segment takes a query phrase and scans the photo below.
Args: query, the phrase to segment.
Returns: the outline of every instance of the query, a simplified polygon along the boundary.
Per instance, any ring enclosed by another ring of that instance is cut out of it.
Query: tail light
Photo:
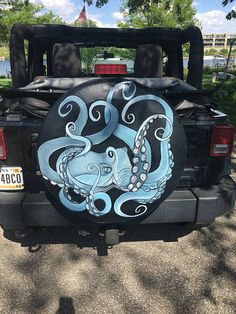
[[[221,156],[230,156],[232,152],[233,148],[234,141],[235,131],[234,127],[231,125],[223,125],[221,126],[216,126],[212,128],[211,141],[210,152],[210,156],[214,157]]]
[[[4,132],[3,128],[0,128],[0,160],[6,160],[7,158],[7,150],[6,143],[5,139]]]
[[[106,75],[110,75],[114,74],[119,75],[123,75],[127,74],[127,68],[126,64],[95,64],[95,74]]]

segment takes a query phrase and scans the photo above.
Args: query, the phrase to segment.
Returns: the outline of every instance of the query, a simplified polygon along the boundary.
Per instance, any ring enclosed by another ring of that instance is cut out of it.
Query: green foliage
[[[210,54],[208,55],[213,55],[213,56],[217,54],[217,50],[213,48],[212,48],[210,49],[209,49],[208,53]]]
[[[223,6],[227,6],[226,5],[233,2],[235,0],[223,0],[222,3]]]
[[[114,54],[115,57],[119,57],[121,59],[125,59],[134,60],[135,56],[136,50],[134,49],[118,48],[112,47],[108,49],[109,52]]]
[[[224,48],[220,50],[219,53],[221,55],[225,56],[225,58],[228,54],[228,49]]]
[[[213,68],[208,66],[205,66],[203,69],[203,75],[212,75],[213,72],[216,72],[216,69]]]
[[[119,23],[119,27],[133,27],[137,28],[148,27],[175,27],[186,28],[190,26],[198,24],[196,17],[195,19],[196,10],[194,9],[192,0],[161,0],[157,1],[129,0],[125,0],[122,7],[122,11],[124,16],[124,20]]]
[[[93,0],[95,1],[91,0],[85,0],[85,3],[86,1],[88,5],[89,5],[96,4],[94,5],[98,8],[102,8],[101,7],[109,2],[109,0]]]
[[[227,58],[228,57],[229,49],[225,48],[221,49],[222,50],[217,50],[213,48],[209,49],[207,49],[204,51],[204,55],[207,56],[223,55],[223,56]],[[231,57],[232,57],[236,55],[236,49],[232,49],[231,53]]]
[[[82,65],[83,70],[87,73],[91,73],[93,68],[94,62],[95,58],[96,60],[96,55],[101,52],[101,48],[93,47],[95,48],[90,47],[92,48],[81,48],[80,51],[81,55]]]
[[[189,55],[190,44],[188,43],[187,43],[183,45],[183,55],[184,57],[188,57]]]
[[[95,21],[91,20],[92,19],[88,19],[82,22],[78,21],[78,20],[73,22],[71,25],[71,26],[82,27],[98,27]]]
[[[50,11],[42,13],[43,5],[35,5],[27,1],[17,0],[11,1],[5,1],[1,3],[0,10],[0,41],[8,44],[10,31],[12,27],[15,23],[36,24],[43,24],[48,23],[46,24],[57,23],[64,23],[60,17],[56,16]]]
[[[218,68],[206,66],[206,67],[203,68],[203,73],[204,77],[206,75],[211,75],[215,72],[223,72],[225,71],[225,67],[220,67]],[[232,69],[228,69],[227,72],[228,73],[232,74],[236,76],[236,68],[230,68]]]
[[[83,70],[87,73],[91,73],[93,68],[94,62],[94,58],[95,60],[96,56],[101,50],[100,48],[92,47],[88,48],[81,48],[80,51],[81,55],[82,65]],[[76,21],[70,26],[85,27],[97,27],[97,25],[95,21],[89,19],[82,22],[78,21]]]
[[[233,8],[226,16],[227,19],[230,20],[233,18],[236,18],[236,12]],[[225,6],[235,1],[236,0],[223,0],[222,3],[223,6]]]
[[[203,86],[205,90],[211,90],[217,87],[219,88],[216,91],[213,95],[213,99],[219,107],[217,108],[221,111],[225,113],[229,116],[231,122],[235,127],[236,125],[236,78],[222,83],[222,82],[211,83],[211,75],[207,76],[205,76],[203,80]]]
[[[6,58],[4,59],[9,59],[9,53],[10,55],[9,48],[7,47],[0,47],[0,56]]]
[[[153,6],[157,6],[161,7],[163,6],[166,11],[170,10],[173,4],[173,0],[127,0],[125,2],[129,10],[129,14],[135,13],[142,7],[145,11],[149,11],[150,7]],[[177,0],[179,1],[175,1],[174,5],[176,6],[174,9],[178,15],[182,10],[186,10],[183,7],[186,5],[184,4],[188,2],[192,4],[192,0],[186,0],[188,1],[182,0]],[[101,7],[109,2],[109,0],[85,0],[89,6],[94,4],[97,8],[101,8]],[[180,23],[182,18],[183,17],[180,17]]]

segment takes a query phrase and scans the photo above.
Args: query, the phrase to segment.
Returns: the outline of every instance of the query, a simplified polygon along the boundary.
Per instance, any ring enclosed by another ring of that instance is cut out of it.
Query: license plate
[[[20,190],[24,189],[24,185],[22,168],[20,167],[1,167],[0,170],[0,190]]]

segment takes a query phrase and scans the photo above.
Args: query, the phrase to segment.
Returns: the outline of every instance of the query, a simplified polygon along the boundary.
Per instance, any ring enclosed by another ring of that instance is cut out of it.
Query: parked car
[[[62,25],[29,25],[15,24],[11,32],[10,48],[12,88],[1,89],[0,147],[0,223],[5,230],[15,231],[16,235],[24,235],[27,228],[61,226],[74,226],[105,235],[107,245],[119,243],[119,235],[132,225],[153,224],[181,222],[203,225],[214,222],[215,218],[228,212],[235,206],[235,184],[230,175],[230,160],[234,139],[234,129],[226,115],[218,110],[209,93],[202,91],[203,42],[200,30],[195,27],[183,30],[175,28],[119,29],[71,27]],[[85,73],[79,50],[86,48],[108,49],[112,47],[136,50],[133,73],[127,73],[127,65],[114,63],[100,64],[93,73]],[[187,42],[190,46],[187,80],[184,81],[182,47]],[[163,56],[167,59],[163,69]]]

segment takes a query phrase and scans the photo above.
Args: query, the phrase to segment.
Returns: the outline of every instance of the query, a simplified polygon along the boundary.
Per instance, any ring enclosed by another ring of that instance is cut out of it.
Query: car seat
[[[161,78],[163,74],[163,66],[162,49],[160,46],[151,44],[146,44],[148,45],[139,45],[136,50],[136,54],[134,64],[134,76],[136,77],[149,78]]]
[[[56,43],[53,48],[52,57],[52,71],[53,77],[67,77],[72,78],[81,76],[81,62],[80,53],[78,45],[69,43]]]

